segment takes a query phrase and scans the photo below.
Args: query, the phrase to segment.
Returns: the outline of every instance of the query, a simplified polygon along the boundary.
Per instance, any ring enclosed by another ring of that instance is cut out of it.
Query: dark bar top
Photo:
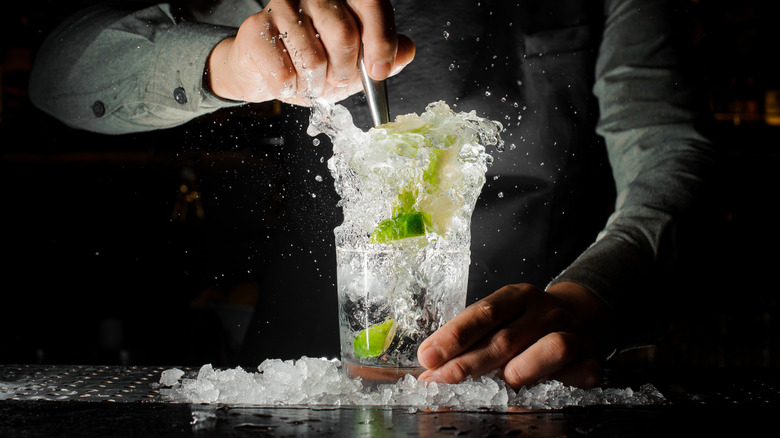
[[[476,437],[507,436],[668,437],[673,436],[751,436],[777,430],[775,417],[780,411],[780,375],[775,368],[736,368],[607,370],[604,387],[636,387],[651,382],[668,401],[660,405],[627,406],[605,405],[546,410],[528,410],[511,407],[505,411],[441,409],[437,410],[392,406],[307,406],[236,406],[220,404],[171,403],[157,390],[160,374],[171,367],[66,365],[0,365],[0,437],[134,437],[291,436],[468,436]],[[185,371],[197,371],[191,368],[177,367]]]

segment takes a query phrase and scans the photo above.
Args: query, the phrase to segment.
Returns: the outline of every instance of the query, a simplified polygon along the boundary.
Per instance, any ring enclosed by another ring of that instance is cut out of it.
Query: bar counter
[[[507,436],[667,437],[672,436],[753,436],[777,433],[776,417],[780,411],[780,377],[774,368],[746,368],[607,370],[604,387],[635,388],[650,382],[662,393],[666,401],[658,405],[626,406],[611,405],[575,406],[552,410],[532,410],[510,407],[505,410],[481,410],[434,409],[392,406],[252,406],[174,403],[161,394],[158,384],[162,371],[173,367],[65,365],[0,365],[0,437],[143,437],[282,436],[470,436],[474,437]],[[188,373],[197,369],[178,367]]]

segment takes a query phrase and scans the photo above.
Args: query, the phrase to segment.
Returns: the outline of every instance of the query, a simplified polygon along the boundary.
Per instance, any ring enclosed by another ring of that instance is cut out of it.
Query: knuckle
[[[327,8],[338,8],[343,5],[343,4],[342,0],[316,0],[315,4],[318,8],[322,9]]]
[[[351,3],[355,5],[358,8],[375,8],[382,7],[386,0],[351,0]]]
[[[547,323],[552,327],[557,328],[567,328],[571,319],[569,312],[563,309],[559,308],[553,308],[548,311],[545,318]]]
[[[477,317],[480,323],[485,324],[492,324],[496,319],[498,315],[498,311],[495,305],[489,300],[486,299],[476,304],[477,313]]]
[[[339,87],[346,87],[355,80],[356,76],[356,70],[351,75],[347,72],[341,72],[328,69],[326,79],[328,83],[334,86]],[[362,86],[361,84],[359,90],[362,90]]]
[[[518,389],[524,385],[528,383],[528,379],[522,371],[524,369],[522,361],[512,361],[506,365],[502,371],[504,379],[509,386],[514,389]]]
[[[507,285],[498,290],[495,294],[508,297],[509,300],[514,301],[528,301],[536,295],[537,289],[530,284],[522,283],[514,284]]]
[[[468,378],[472,373],[471,367],[464,361],[458,360],[452,360],[447,366],[446,372],[448,376],[448,380],[451,382],[461,382]]]
[[[369,42],[373,47],[374,50],[380,53],[386,53],[394,55],[397,50],[397,40],[391,36],[383,33],[380,38],[376,38]]]
[[[298,61],[308,69],[318,71],[323,71],[327,69],[328,65],[328,60],[325,54],[318,50],[309,50],[305,49],[297,52],[298,54]]]
[[[574,349],[566,336],[560,332],[553,332],[544,337],[544,345],[552,357],[560,361],[569,361],[573,357]]]
[[[504,329],[496,332],[491,339],[490,344],[492,351],[492,355],[496,358],[513,355],[513,354],[517,344],[517,338],[516,333],[512,330]]]
[[[266,19],[266,15],[262,13],[257,13],[251,15],[244,20],[239,29],[257,29],[261,28],[262,24],[267,21]]]
[[[294,83],[297,79],[297,75],[295,71],[292,67],[286,67],[284,68],[280,68],[275,71],[273,76],[276,80],[277,83],[285,84],[290,83]]]
[[[458,327],[445,324],[440,330],[441,330],[446,340],[446,345],[450,346],[455,350],[460,350],[464,345],[464,335]]]

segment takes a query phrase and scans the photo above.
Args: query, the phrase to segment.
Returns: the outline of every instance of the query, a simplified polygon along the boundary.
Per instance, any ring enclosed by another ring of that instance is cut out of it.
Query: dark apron
[[[599,107],[592,93],[595,64],[603,18],[600,2],[578,1],[445,1],[395,1],[398,31],[411,37],[418,47],[415,60],[399,75],[388,80],[391,115],[422,112],[429,102],[442,99],[457,111],[471,111],[504,124],[505,151],[489,150],[495,158],[472,219],[472,258],[467,305],[507,284],[526,282],[543,288],[593,241],[603,227],[614,200],[614,188],[602,138],[595,133]],[[309,110],[290,107],[286,159],[289,176],[285,190],[288,226],[276,236],[275,262],[268,270],[240,358],[242,365],[255,366],[266,358],[296,359],[302,356],[335,358],[339,356],[335,260],[332,229],[342,221],[326,162],[331,154],[329,141],[322,137],[319,147],[305,134]],[[368,129],[371,119],[361,94],[344,102],[350,109],[357,125]]]

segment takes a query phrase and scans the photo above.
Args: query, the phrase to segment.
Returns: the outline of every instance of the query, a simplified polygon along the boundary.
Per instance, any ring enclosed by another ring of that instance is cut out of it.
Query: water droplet
[[[319,146],[320,142],[320,140],[316,138],[315,137],[312,141],[312,144],[315,146]]]
[[[499,192],[497,196],[500,198],[503,198],[504,196],[503,192]]]
[[[491,96],[491,92],[489,91],[485,91],[485,96],[487,97]]]

